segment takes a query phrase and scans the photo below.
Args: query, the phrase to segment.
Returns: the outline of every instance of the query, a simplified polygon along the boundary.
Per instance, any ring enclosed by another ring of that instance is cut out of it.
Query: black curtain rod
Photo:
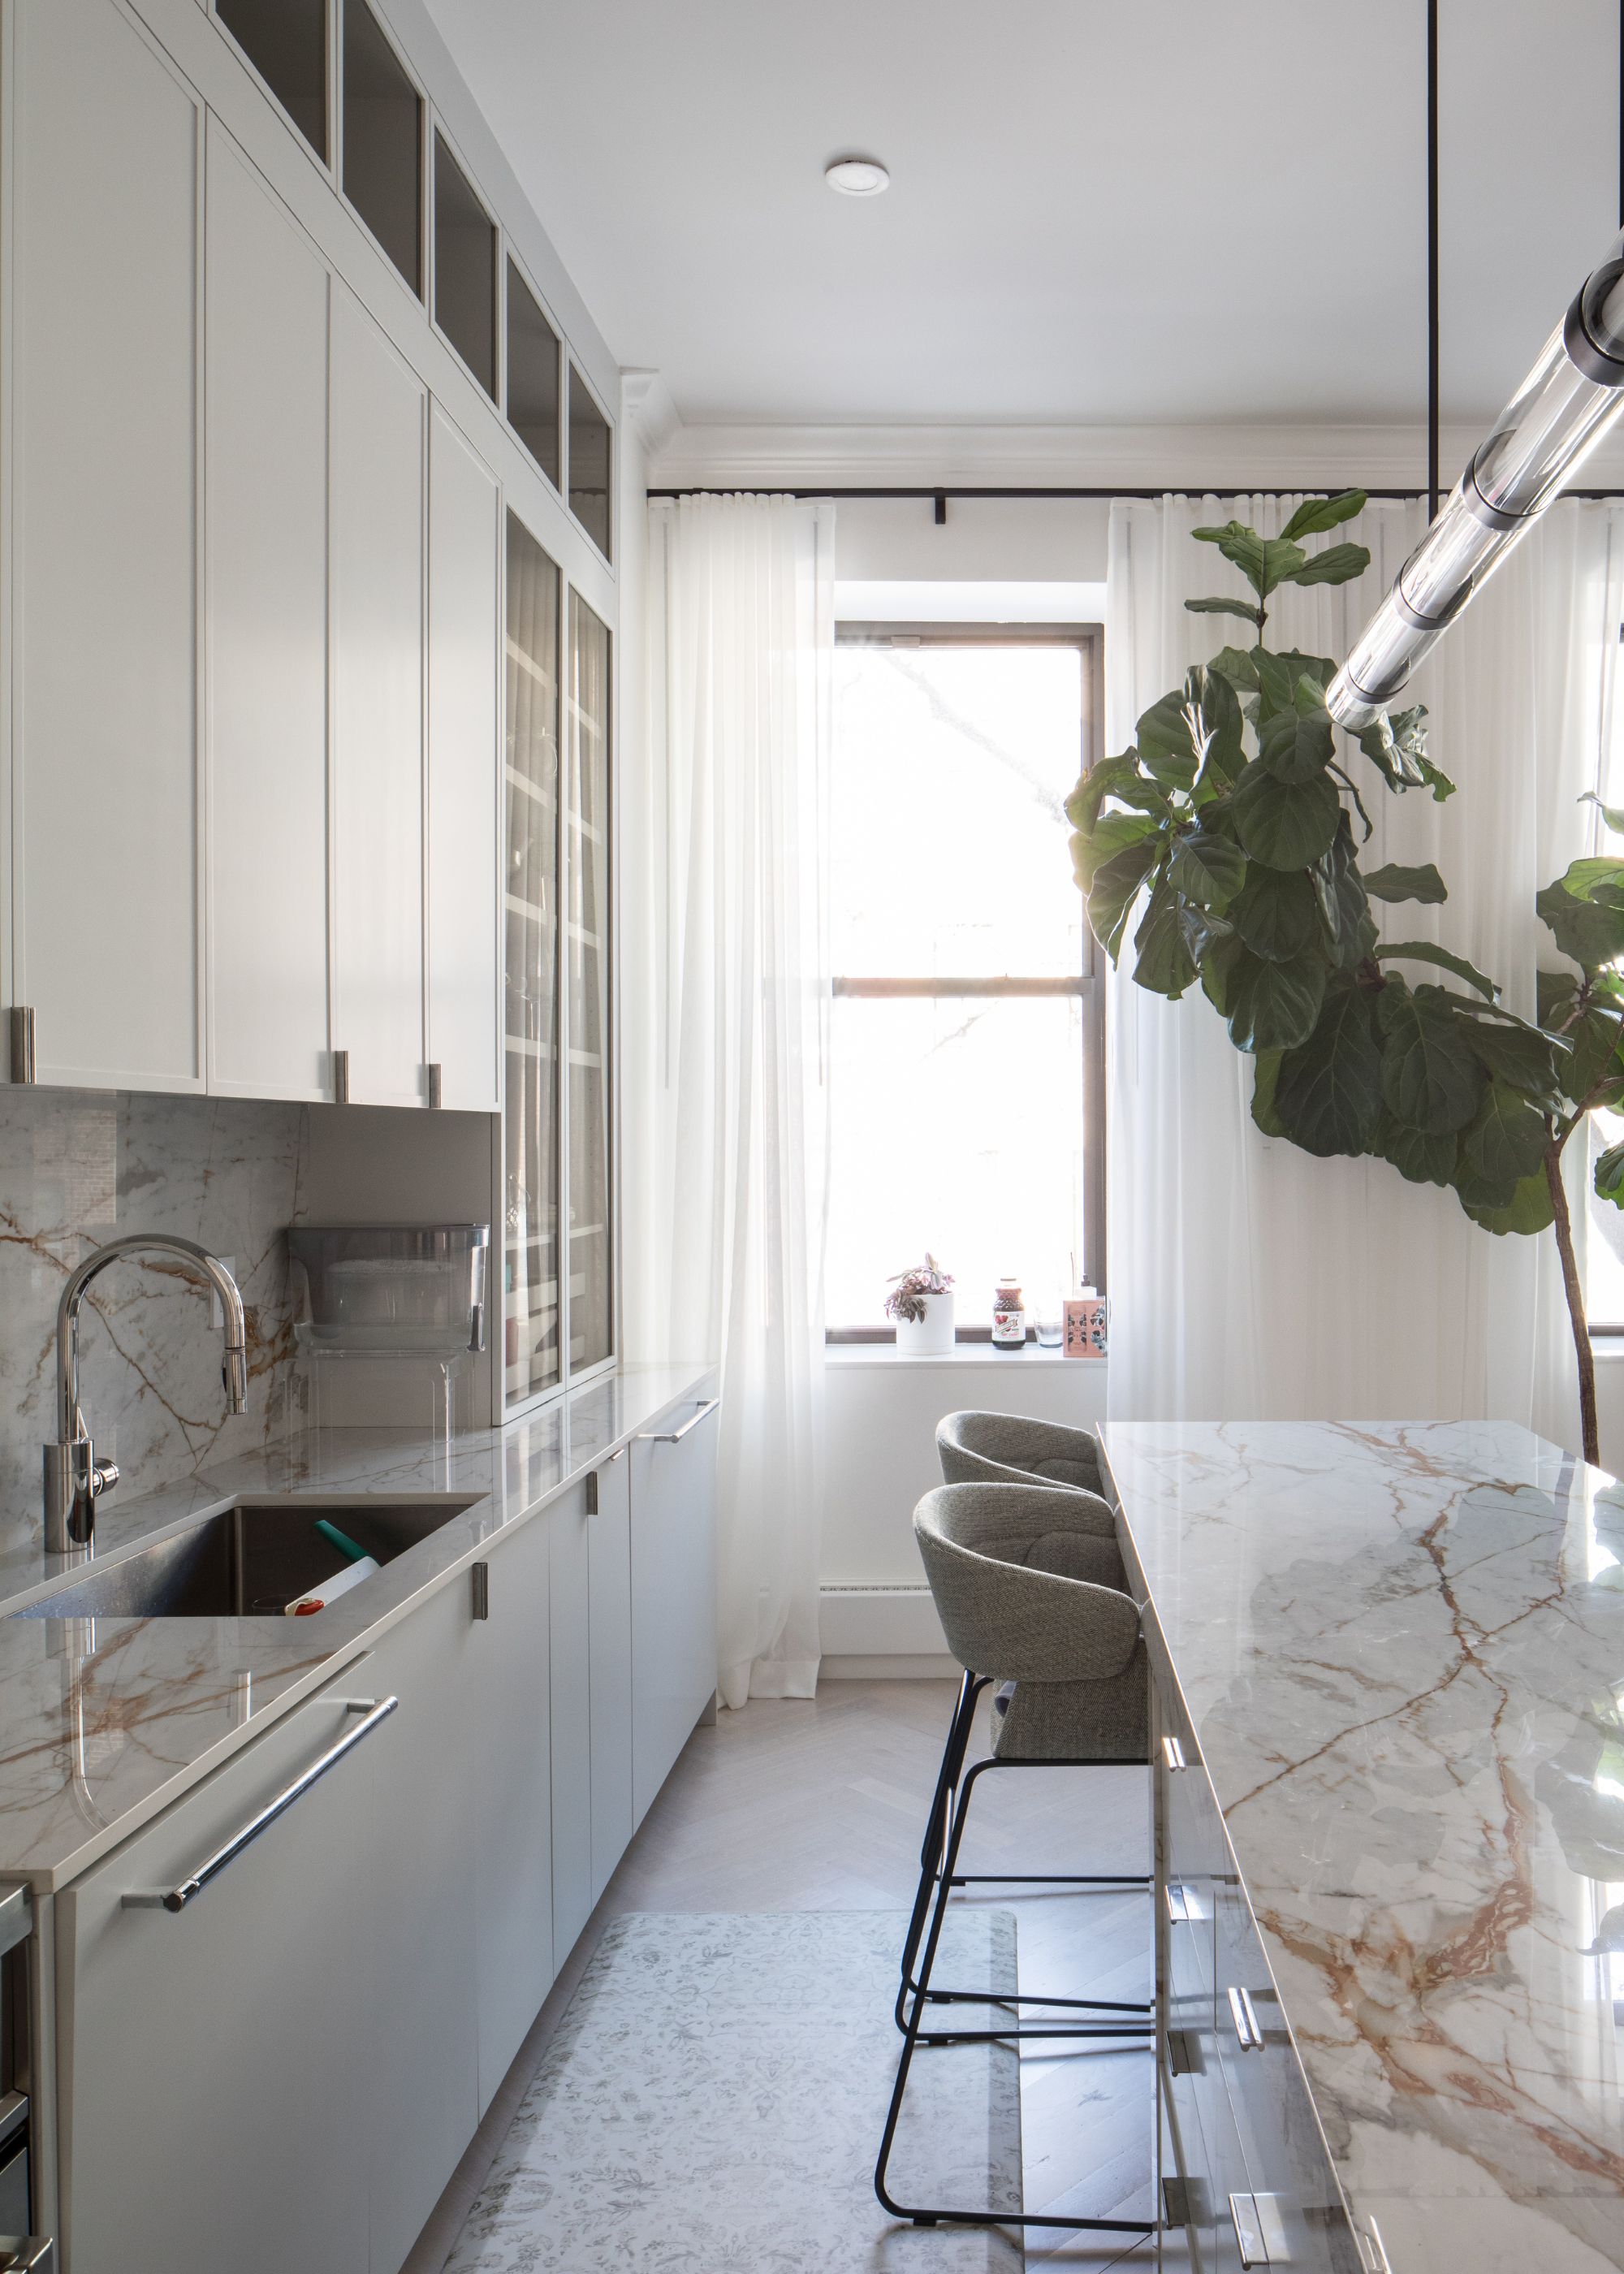
[[[788,496],[797,500],[946,501],[951,500],[1157,501],[1169,494],[1251,495],[1276,498],[1315,493],[1326,486],[1308,483],[1269,486],[1231,480],[1219,483],[1165,483],[1154,487],[1108,486],[838,486],[792,487],[782,485],[762,486],[726,482],[679,487],[650,487],[645,493],[650,500],[672,500],[703,495]],[[1411,502],[1426,498],[1427,491],[1421,489],[1371,488],[1365,493],[1372,501]],[[1624,488],[1573,490],[1563,494],[1588,502],[1624,499]]]

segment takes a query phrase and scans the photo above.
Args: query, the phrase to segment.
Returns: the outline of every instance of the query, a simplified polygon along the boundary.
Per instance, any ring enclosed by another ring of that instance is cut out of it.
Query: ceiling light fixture
[[[889,170],[881,163],[870,158],[850,156],[833,161],[824,169],[824,179],[831,188],[842,194],[855,197],[872,197],[883,192],[890,184]]]
[[[1624,410],[1624,234],[1581,287],[1533,368],[1469,463],[1440,512],[1437,506],[1436,0],[1429,0],[1430,345],[1430,470],[1433,516],[1430,527],[1327,691],[1326,706],[1336,722],[1356,734],[1374,723],[1496,566],[1575,478],[1583,463]]]

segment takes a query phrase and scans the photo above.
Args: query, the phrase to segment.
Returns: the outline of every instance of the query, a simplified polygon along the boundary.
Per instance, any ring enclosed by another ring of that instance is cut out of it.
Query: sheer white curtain
[[[661,810],[640,817],[652,909],[642,912],[654,1000],[636,1096],[628,1096],[644,1181],[642,1310],[650,1353],[714,1357],[719,1363],[718,1690],[730,1707],[755,1696],[811,1696],[818,1673],[818,1543],[823,1485],[823,1238],[825,1194],[827,964],[823,828],[833,660],[833,508],[777,498],[705,496],[651,503],[649,534],[647,793]]]
[[[1503,1418],[1523,1421],[1570,1446],[1578,1442],[1575,1377],[1553,1241],[1486,1234],[1466,1219],[1451,1193],[1407,1183],[1382,1161],[1320,1160],[1258,1133],[1249,1116],[1252,1070],[1198,989],[1174,1005],[1133,985],[1125,970],[1109,983],[1109,1264],[1113,1300],[1109,1408],[1117,1418]],[[1554,953],[1532,907],[1535,892],[1591,842],[1591,811],[1576,802],[1594,783],[1616,666],[1624,522],[1616,507],[1571,502],[1559,506],[1502,568],[1411,685],[1431,711],[1431,754],[1459,787],[1442,806],[1418,792],[1394,798],[1361,757],[1351,767],[1376,828],[1365,862],[1435,861],[1451,894],[1441,908],[1406,905],[1383,912],[1386,936],[1440,940],[1503,982],[1508,1007],[1532,1016],[1536,965]],[[1113,504],[1107,576],[1107,748],[1125,747],[1140,712],[1229,635],[1184,609],[1184,598],[1239,588],[1237,573],[1189,532],[1231,516],[1274,534],[1297,500],[1172,498]],[[1374,504],[1338,535],[1370,547],[1372,568],[1353,585],[1279,591],[1270,600],[1269,644],[1341,657],[1420,534],[1425,515],[1417,505]]]

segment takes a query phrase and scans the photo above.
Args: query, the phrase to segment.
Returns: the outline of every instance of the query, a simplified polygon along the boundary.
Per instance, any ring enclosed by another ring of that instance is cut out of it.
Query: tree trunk
[[[1561,1261],[1565,1295],[1570,1319],[1577,1363],[1583,1457],[1591,1465],[1599,1465],[1594,1361],[1574,1246],[1571,1220],[1562,1173],[1560,1148],[1553,1146],[1545,1156],[1545,1168],[1553,1209],[1554,1228]]]

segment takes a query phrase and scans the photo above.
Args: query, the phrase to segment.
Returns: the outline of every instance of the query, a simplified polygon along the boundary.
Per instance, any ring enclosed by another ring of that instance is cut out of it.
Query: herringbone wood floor
[[[619,1868],[403,2274],[439,2274],[550,2036],[609,1920],[627,1912],[907,1909],[917,1878],[919,1842],[955,1690],[948,1682],[825,1682],[814,1701],[757,1701],[696,1731]],[[1148,2051],[1041,2058],[1029,2051],[1021,2071],[1026,2209],[1121,2218],[1149,2214],[1152,2170],[1152,2074]],[[1149,1869],[1147,1771],[1006,1772],[980,1780],[965,1861],[969,1870],[1133,1871]],[[1124,1999],[1150,1997],[1150,1911],[1146,1896],[1126,1892],[1084,1896],[991,1889],[985,1898],[1016,1910],[1021,1988]],[[1098,2237],[1031,2231],[1027,2263],[1043,2270],[1151,2266],[1154,2245],[1121,2252]]]

